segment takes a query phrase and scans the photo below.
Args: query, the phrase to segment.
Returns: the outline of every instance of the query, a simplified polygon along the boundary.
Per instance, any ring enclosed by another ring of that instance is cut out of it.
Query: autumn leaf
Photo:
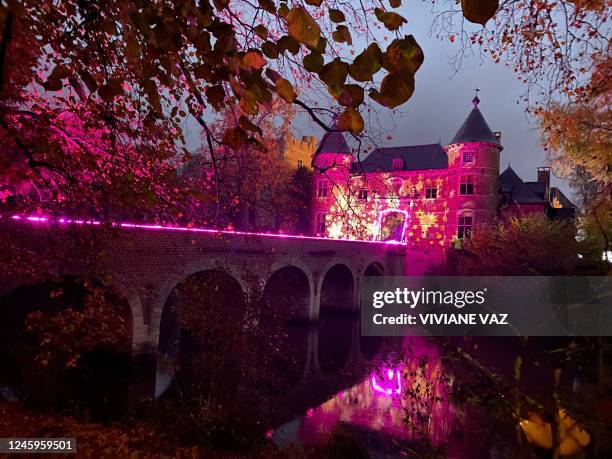
[[[226,96],[224,88],[220,85],[213,86],[209,86],[206,90],[206,96],[208,101],[216,110],[220,110],[223,106],[225,97]]]
[[[347,84],[343,85],[337,98],[340,104],[346,106],[351,106],[356,107],[363,103],[364,97],[364,90],[362,86],[353,84]]]
[[[329,17],[332,22],[337,23],[341,23],[345,21],[345,16],[343,12],[337,9],[330,8],[329,13]]]
[[[352,45],[352,38],[350,33],[348,27],[341,25],[340,24],[332,34],[333,39],[337,42],[342,43],[346,42],[347,44]]]
[[[302,7],[295,7],[290,10],[286,18],[288,27],[289,34],[297,41],[311,48],[316,48],[320,35],[320,29],[318,24],[306,10]]]
[[[268,31],[267,29],[264,25],[260,24],[253,28],[253,32],[258,36],[264,40],[268,39]]]
[[[383,57],[383,65],[390,73],[407,71],[413,74],[419,69],[424,59],[423,51],[411,34],[401,39],[395,39],[388,47]]]
[[[329,86],[339,86],[345,83],[348,73],[348,64],[342,61],[338,58],[336,58],[331,62],[324,65],[319,73],[320,78],[324,82]]]
[[[57,91],[62,89],[63,85],[62,80],[68,77],[72,73],[68,67],[63,65],[57,65],[53,70],[49,76],[46,82],[42,83],[44,88],[49,91]]]
[[[262,135],[262,129],[251,122],[246,116],[243,115],[239,117],[239,123],[242,128],[246,130],[258,133],[260,135]]]
[[[324,62],[323,56],[317,52],[314,51],[304,57],[303,62],[304,67],[307,71],[315,73],[319,72],[323,66]]]
[[[108,102],[112,101],[115,97],[123,93],[121,82],[117,79],[112,79],[104,85],[100,87],[98,91],[102,99]],[[159,98],[159,94],[157,93],[157,89],[154,82],[150,81],[144,88],[152,105],[158,108]]]
[[[354,107],[349,107],[342,113],[338,119],[337,125],[340,130],[344,130],[349,131],[356,133],[360,133],[364,127],[364,123],[363,119],[358,111]]]
[[[261,46],[261,50],[265,56],[271,59],[275,59],[279,56],[279,51],[277,45],[269,41],[265,41]]]
[[[400,28],[402,24],[407,23],[406,19],[402,16],[394,12],[387,12],[379,8],[375,8],[374,12],[378,20],[382,22],[388,30],[394,31]]]
[[[273,0],[258,0],[258,2],[262,9],[267,12],[270,13],[274,14],[276,12],[276,8]]]
[[[240,104],[239,102],[240,107],[244,112],[249,114],[254,115],[258,113],[258,108],[257,99],[255,95],[252,91],[245,91],[240,98]]]
[[[240,148],[246,140],[248,136],[244,130],[240,127],[236,127],[231,129],[230,129],[224,134],[223,139],[223,144],[227,145],[232,148],[236,150]]]
[[[294,101],[296,97],[293,87],[289,81],[281,77],[276,80],[275,84],[276,90],[280,97],[284,99],[286,102],[290,103]]]
[[[371,89],[369,94],[371,98],[387,108],[395,108],[408,100],[412,95],[414,91],[414,76],[410,74],[392,73],[386,76],[382,81],[380,91],[375,89]]]
[[[401,0],[390,0],[390,6],[394,8],[399,8],[397,7],[401,6]]]
[[[373,43],[359,55],[355,59],[348,69],[351,77],[357,81],[371,81],[374,74],[380,70],[382,63],[382,52],[376,43]]]
[[[244,55],[242,60],[244,65],[253,69],[258,70],[265,66],[267,62],[259,51],[254,50],[250,50]]]
[[[279,52],[283,52],[286,50],[290,51],[294,55],[298,53],[300,46],[297,40],[290,36],[283,36],[278,40],[277,45]]]
[[[471,22],[483,25],[495,15],[499,5],[498,0],[461,0],[461,4],[464,17]]]

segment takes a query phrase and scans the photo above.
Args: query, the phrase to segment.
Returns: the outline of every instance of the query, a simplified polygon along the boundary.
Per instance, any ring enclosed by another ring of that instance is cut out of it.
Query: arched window
[[[467,239],[471,238],[472,230],[474,223],[474,214],[471,212],[466,212],[458,215],[458,224],[457,239]]]

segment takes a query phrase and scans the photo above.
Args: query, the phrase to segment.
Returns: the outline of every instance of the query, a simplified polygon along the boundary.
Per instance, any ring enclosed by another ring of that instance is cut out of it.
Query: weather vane
[[[475,95],[472,101],[472,102],[474,105],[476,107],[480,101],[478,97],[478,92],[480,91],[477,86],[474,90],[475,91]]]

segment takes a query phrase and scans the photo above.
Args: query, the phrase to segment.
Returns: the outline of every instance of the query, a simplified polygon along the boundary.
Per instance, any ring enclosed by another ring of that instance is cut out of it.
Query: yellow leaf
[[[342,130],[347,130],[356,133],[358,133],[362,131],[364,127],[364,123],[363,119],[358,111],[354,107],[349,107],[341,114],[338,120],[338,128]]]
[[[287,15],[288,33],[296,40],[312,48],[316,48],[320,35],[320,29],[317,23],[307,11],[302,7],[296,7],[291,9]]]
[[[293,87],[289,81],[281,77],[277,79],[275,84],[276,90],[280,97],[284,99],[285,101],[290,103],[293,102],[296,97]]]

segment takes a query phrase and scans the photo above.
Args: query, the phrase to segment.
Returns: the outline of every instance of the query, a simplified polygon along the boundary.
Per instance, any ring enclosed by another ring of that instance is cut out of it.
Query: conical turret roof
[[[478,107],[479,100],[477,96],[472,100],[474,107],[466,119],[453,138],[450,144],[473,142],[487,142],[502,146],[489,127]]]

